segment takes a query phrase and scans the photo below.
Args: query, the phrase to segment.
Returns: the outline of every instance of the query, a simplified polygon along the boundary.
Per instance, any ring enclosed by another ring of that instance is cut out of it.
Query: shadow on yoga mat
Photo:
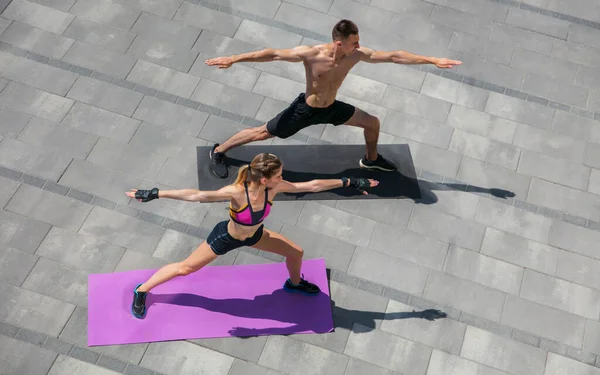
[[[391,161],[398,167],[398,171],[390,172],[366,170],[359,167],[358,162],[364,155],[365,145],[291,145],[269,146],[243,146],[227,151],[226,160],[229,170],[229,176],[223,180],[213,174],[210,168],[209,152],[212,146],[197,147],[198,178],[200,190],[217,190],[233,182],[240,166],[250,163],[253,158],[260,153],[267,152],[277,155],[284,163],[283,179],[292,182],[301,182],[316,179],[334,179],[344,177],[359,177],[376,179],[381,183],[377,186],[368,190],[369,195],[362,195],[353,189],[341,188],[315,193],[282,193],[277,195],[275,201],[306,200],[386,199],[409,198],[420,204],[433,204],[439,201],[433,190],[456,190],[486,193],[501,198],[513,197],[514,193],[502,189],[481,187],[456,183],[447,183],[441,184],[417,179],[416,172],[408,144],[380,144],[378,148],[379,153]]]
[[[416,173],[408,145],[400,144],[393,145],[379,145],[379,153],[397,165],[399,171],[394,172],[374,171],[360,168],[358,162],[364,155],[365,145],[292,145],[270,146],[242,146],[228,151],[226,155],[226,162],[229,168],[229,176],[225,179],[220,179],[213,174],[210,168],[209,152],[211,147],[198,147],[197,152],[199,183],[199,190],[215,190],[233,182],[236,178],[239,167],[250,163],[253,158],[260,153],[267,152],[277,155],[284,163],[283,179],[290,182],[302,182],[317,179],[337,179],[343,177],[357,177],[377,179],[381,184],[368,190],[369,195],[365,196],[350,188],[341,188],[315,193],[279,193],[275,200],[331,200],[354,199],[401,198],[419,199],[421,195],[416,179]]]

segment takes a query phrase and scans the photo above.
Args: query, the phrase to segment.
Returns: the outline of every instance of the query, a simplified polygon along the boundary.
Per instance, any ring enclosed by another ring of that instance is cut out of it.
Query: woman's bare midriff
[[[252,226],[244,226],[237,223],[230,219],[228,225],[228,232],[234,239],[242,241],[253,236],[258,228],[259,228],[261,224],[259,224]]]

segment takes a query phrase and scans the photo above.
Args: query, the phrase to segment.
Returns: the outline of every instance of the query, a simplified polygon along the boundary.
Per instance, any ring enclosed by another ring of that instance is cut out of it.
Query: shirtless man
[[[215,144],[210,152],[212,173],[224,179],[229,175],[224,159],[225,151],[249,143],[268,139],[273,137],[288,138],[304,128],[316,124],[348,125],[363,128],[366,145],[366,155],[358,162],[361,168],[376,169],[387,171],[396,171],[396,166],[381,156],[377,151],[377,146],[380,127],[379,119],[352,105],[336,100],[337,91],[348,73],[358,62],[378,63],[389,62],[401,64],[433,64],[440,68],[449,68],[462,63],[451,59],[421,56],[402,51],[382,52],[359,46],[359,31],[355,23],[349,20],[341,20],[332,28],[332,43],[314,46],[300,46],[289,49],[268,49],[231,56],[214,58],[204,61],[208,66],[216,66],[220,69],[227,68],[238,62],[263,62],[276,61],[303,62],[306,73],[306,92],[301,94],[284,110],[265,124],[258,127],[245,129],[235,134],[222,144]]]

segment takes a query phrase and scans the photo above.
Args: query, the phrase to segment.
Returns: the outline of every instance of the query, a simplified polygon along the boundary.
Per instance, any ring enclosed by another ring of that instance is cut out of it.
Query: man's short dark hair
[[[351,21],[346,19],[342,19],[334,25],[332,32],[332,36],[333,40],[342,40],[347,39],[351,35],[358,35],[359,31],[357,25]]]

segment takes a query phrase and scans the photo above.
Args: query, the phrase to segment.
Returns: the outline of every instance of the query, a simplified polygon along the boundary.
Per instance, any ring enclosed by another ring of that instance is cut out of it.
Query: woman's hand
[[[159,198],[159,190],[158,188],[154,188],[150,190],[144,190],[132,189],[128,192],[126,192],[126,195],[131,198],[134,198],[141,202],[147,202]]]

